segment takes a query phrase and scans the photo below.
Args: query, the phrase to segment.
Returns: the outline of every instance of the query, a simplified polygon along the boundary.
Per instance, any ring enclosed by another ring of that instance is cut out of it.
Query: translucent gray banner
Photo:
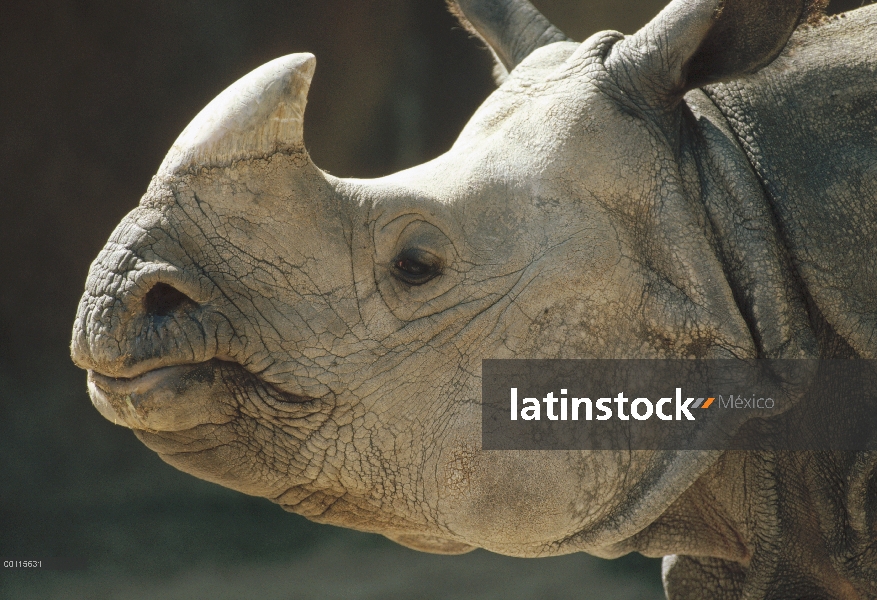
[[[865,360],[483,360],[482,365],[482,445],[488,450],[816,450],[864,451],[877,449],[877,361]]]

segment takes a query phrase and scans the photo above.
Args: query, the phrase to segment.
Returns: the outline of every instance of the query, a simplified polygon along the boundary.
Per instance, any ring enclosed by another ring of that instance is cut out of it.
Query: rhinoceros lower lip
[[[159,367],[130,378],[114,377],[92,370],[88,371],[88,389],[93,404],[103,416],[112,422],[134,429],[152,431],[179,431],[208,423],[226,422],[231,418],[226,407],[234,402],[232,390],[261,389],[260,401],[288,406],[308,404],[318,399],[286,392],[252,374],[236,363],[214,359],[202,362]]]
[[[119,395],[144,394],[171,377],[180,375],[184,371],[191,369],[193,365],[178,365],[174,366],[161,367],[131,378],[114,377],[103,375],[93,370],[88,370],[88,381],[104,392]]]
[[[182,381],[197,365],[189,364],[157,368],[131,378],[122,378],[107,376],[93,370],[88,370],[88,389],[93,404],[103,416],[114,423],[124,425],[133,429],[156,430],[175,430],[187,428],[198,423],[201,418],[197,406],[191,406],[192,402],[174,402],[173,400],[183,390],[179,387]]]

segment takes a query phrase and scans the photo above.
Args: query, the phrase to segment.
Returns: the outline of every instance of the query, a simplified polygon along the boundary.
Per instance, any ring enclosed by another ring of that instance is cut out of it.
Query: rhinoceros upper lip
[[[132,366],[120,369],[121,373],[114,375],[105,374],[90,365],[78,365],[87,369],[88,379],[104,391],[122,395],[136,393],[143,393],[167,377],[178,374],[187,369],[215,360],[223,362],[236,362],[229,358],[221,356],[215,356],[207,360],[190,362],[175,362],[168,364],[156,359],[142,362]]]

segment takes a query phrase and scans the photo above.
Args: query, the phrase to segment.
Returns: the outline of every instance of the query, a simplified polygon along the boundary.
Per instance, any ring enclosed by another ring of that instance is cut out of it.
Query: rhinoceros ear
[[[496,61],[497,70],[495,74],[500,81],[537,48],[556,42],[571,40],[552,24],[527,0],[447,0],[448,7],[466,29],[482,39],[491,50]]]
[[[670,100],[678,99],[687,91],[707,84],[729,79],[753,72],[771,62],[781,51],[799,23],[818,13],[827,2],[823,0],[674,0],[652,21],[634,35],[626,38],[616,46],[617,51],[611,59],[624,62],[623,70],[636,80],[634,84],[646,85]]]
[[[184,130],[174,143],[159,169],[159,174],[173,175],[193,168],[225,166],[242,159],[266,157],[280,151],[295,152],[304,151],[302,123],[308,91],[315,67],[315,58],[312,54],[302,53],[278,58],[258,68],[232,84],[205,107]]]

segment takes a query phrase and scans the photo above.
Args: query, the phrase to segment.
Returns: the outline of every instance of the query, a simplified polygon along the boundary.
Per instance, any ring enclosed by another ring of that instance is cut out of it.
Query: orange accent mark
[[[702,409],[706,409],[707,408],[711,405],[715,398],[711,397],[707,399],[707,400],[701,407]]]

